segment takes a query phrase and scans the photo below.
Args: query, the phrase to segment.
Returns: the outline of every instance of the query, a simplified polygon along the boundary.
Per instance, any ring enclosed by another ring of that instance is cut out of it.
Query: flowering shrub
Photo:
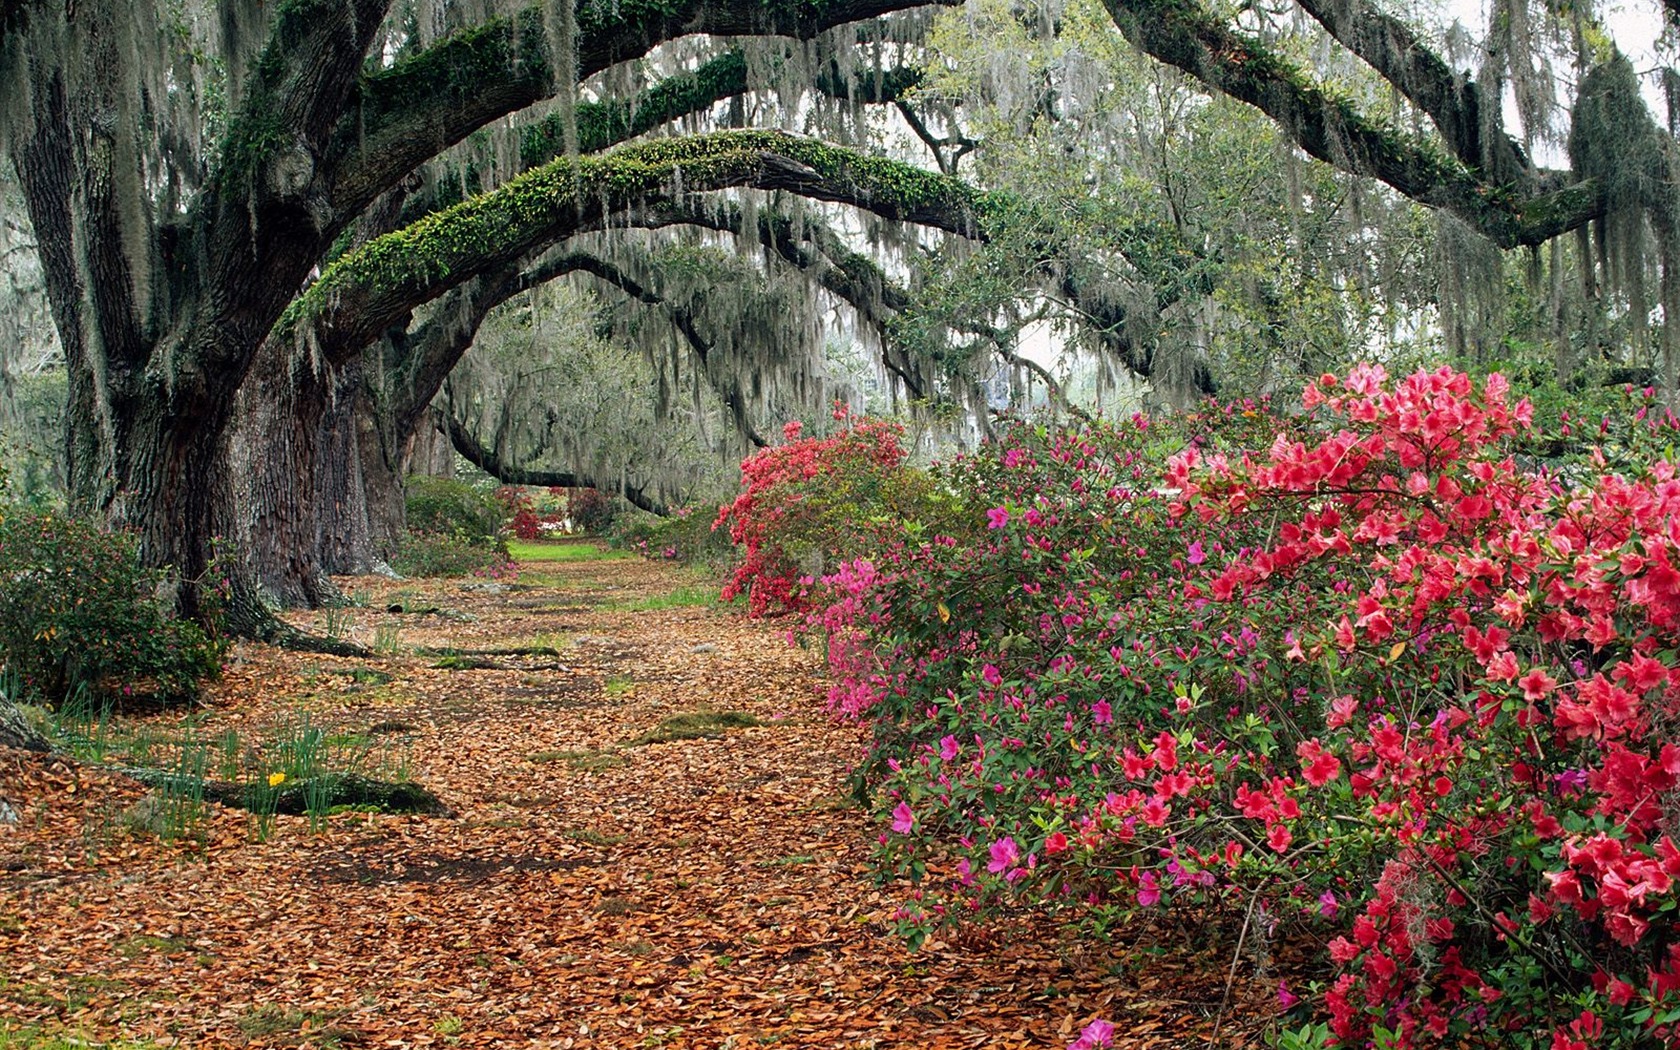
[[[495,490],[494,497],[502,506],[507,519],[507,527],[517,539],[533,542],[542,536],[543,518],[538,513],[531,497],[523,488],[515,486],[502,486]]]
[[[142,693],[169,700],[195,696],[201,682],[219,674],[225,643],[194,623],[170,618],[156,600],[161,574],[141,567],[134,539],[58,513],[0,508],[0,668],[18,677],[30,696],[55,704],[82,688],[103,699]]]
[[[1612,460],[1590,451],[1557,470],[1531,455],[1550,441],[1498,375],[1479,383],[1445,369],[1392,382],[1377,368],[1309,385],[1304,419],[1278,420],[1258,406],[1230,406],[1166,425],[1143,419],[1053,433],[1026,427],[938,473],[959,504],[951,526],[927,536],[905,531],[828,575],[818,619],[830,633],[836,707],[869,719],[875,740],[867,770],[883,811],[881,861],[919,883],[901,918],[913,940],[932,925],[1016,902],[1072,908],[1099,920],[1183,902],[1237,910],[1256,937],[1283,924],[1313,927],[1327,945],[1324,981],[1294,1008],[1326,1020],[1291,1036],[1292,1045],[1413,1045],[1483,1040],[1557,1049],[1675,1043],[1680,1022],[1680,940],[1674,933],[1680,804],[1680,482],[1673,465],[1637,454],[1674,427],[1667,416],[1634,421]]]
[[[864,419],[852,425],[843,409],[837,409],[836,418],[849,424],[828,438],[805,438],[797,421],[784,427],[785,444],[760,450],[742,462],[744,492],[721,508],[713,529],[727,527],[730,540],[742,550],[741,560],[723,589],[723,601],[747,593],[751,616],[806,609],[806,581],[820,574],[830,560],[872,549],[879,535],[929,511],[935,500],[921,473],[904,468],[905,452],[899,443],[903,428],[888,422]]]
[[[609,531],[618,513],[618,501],[613,497],[594,488],[573,488],[568,493],[568,516],[577,528],[590,535],[599,535]]]

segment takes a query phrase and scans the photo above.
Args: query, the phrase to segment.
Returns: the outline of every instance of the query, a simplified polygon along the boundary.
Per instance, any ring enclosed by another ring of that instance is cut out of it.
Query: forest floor
[[[1124,1048],[1208,1046],[1217,1020],[1219,1046],[1260,1046],[1279,986],[1247,957],[1231,965],[1236,930],[1132,922],[1115,943],[1099,946],[1026,915],[907,951],[889,924],[904,887],[877,885],[867,863],[880,829],[846,794],[862,735],[824,716],[815,654],[790,645],[785,632],[716,606],[705,583],[672,567],[573,545],[523,565],[518,582],[343,580],[366,607],[298,620],[381,649],[372,660],[333,659],[241,645],[200,710],[149,713],[100,730],[114,755],[169,755],[184,737],[220,741],[229,753],[315,726],[372,772],[402,772],[438,793],[451,816],[343,812],[322,820],[279,815],[263,830],[249,813],[211,804],[163,813],[154,793],[93,763],[0,750],[0,873],[0,1050],[117,1041],[145,1046],[916,1047],[1062,1047],[1094,1016],[1110,1019]]]

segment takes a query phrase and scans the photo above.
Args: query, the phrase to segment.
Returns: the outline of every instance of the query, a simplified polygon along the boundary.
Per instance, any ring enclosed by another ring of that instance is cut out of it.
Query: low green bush
[[[197,624],[172,618],[157,599],[162,574],[142,567],[134,538],[55,512],[0,507],[0,669],[21,683],[23,694],[38,702],[56,704],[75,691],[111,698],[140,694],[171,700],[194,696],[203,681],[218,675],[225,643]]]
[[[675,511],[671,516],[662,518],[640,513],[633,516],[620,516],[610,539],[614,547],[635,552],[651,558],[673,560],[683,563],[724,566],[733,561],[734,549],[727,531],[713,528],[716,512],[714,507],[690,506]]]
[[[488,543],[500,536],[512,512],[494,493],[456,479],[415,474],[407,479],[406,510],[408,528],[416,532],[459,536],[476,543]]]
[[[461,534],[411,530],[390,557],[391,568],[401,575],[416,577],[451,577],[473,575],[495,575],[511,564],[505,543],[498,539],[474,540]]]

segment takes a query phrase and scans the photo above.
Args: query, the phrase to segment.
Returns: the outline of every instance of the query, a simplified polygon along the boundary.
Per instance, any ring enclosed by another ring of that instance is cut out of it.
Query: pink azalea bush
[[[903,469],[902,427],[889,422],[867,419],[853,421],[843,405],[836,405],[835,418],[843,428],[827,437],[806,437],[799,422],[784,427],[784,443],[757,451],[742,462],[743,492],[721,508],[713,529],[727,528],[730,539],[743,553],[721,593],[726,602],[744,593],[753,616],[806,611],[810,583],[834,559],[873,548],[884,531],[897,527],[901,515],[930,496],[919,473]]]
[[[1308,386],[1303,417],[1283,418],[1255,405],[1225,406],[1166,423],[1139,418],[1058,432],[1021,425],[975,455],[936,469],[932,488],[948,495],[934,518],[899,518],[816,587],[791,585],[829,636],[836,708],[869,724],[874,744],[862,771],[883,807],[881,863],[918,883],[901,923],[909,938],[996,907],[1029,904],[1105,918],[1185,903],[1265,917],[1259,928],[1310,928],[1326,945],[1321,982],[1279,996],[1297,1020],[1322,1019],[1285,1039],[1293,1045],[1437,1045],[1477,1039],[1530,1047],[1674,1045],[1680,1020],[1680,939],[1675,936],[1680,798],[1680,474],[1652,451],[1674,440],[1673,417],[1643,412],[1544,429],[1498,375],[1479,381],[1445,369],[1395,380],[1370,366]],[[777,533],[758,503],[735,504],[723,516],[766,551]],[[760,494],[816,465],[799,451],[778,460]],[[900,466],[879,444],[873,462]],[[1079,1045],[1102,1045],[1101,1025]]]

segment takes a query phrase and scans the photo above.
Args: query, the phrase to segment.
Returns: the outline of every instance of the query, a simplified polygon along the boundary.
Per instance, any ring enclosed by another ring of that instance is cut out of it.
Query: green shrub
[[[0,508],[0,667],[21,679],[26,695],[53,704],[81,688],[104,698],[146,693],[166,700],[194,696],[201,682],[218,674],[225,644],[194,623],[171,618],[156,599],[161,573],[141,567],[134,538],[53,512]]]
[[[495,540],[506,525],[510,512],[504,504],[496,499],[494,493],[455,479],[416,475],[407,478],[406,510],[408,527],[411,531],[462,537],[471,542],[487,544]]]
[[[475,541],[456,533],[410,531],[390,557],[391,568],[403,576],[426,577],[447,577],[498,573],[509,564],[509,556],[504,542],[494,539]]]
[[[638,513],[634,517],[620,516],[612,536],[613,547],[636,552],[651,558],[673,560],[686,564],[727,565],[733,561],[734,549],[727,531],[713,528],[716,512],[715,508],[690,506],[676,510],[671,516],[663,518]]]

